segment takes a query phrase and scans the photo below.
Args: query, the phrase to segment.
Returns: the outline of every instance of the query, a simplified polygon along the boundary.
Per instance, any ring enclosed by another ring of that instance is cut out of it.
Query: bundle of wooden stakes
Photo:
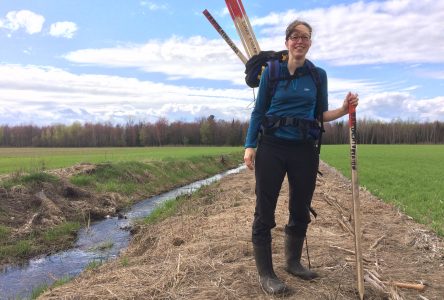
[[[250,58],[254,55],[260,53],[260,48],[251,25],[242,3],[241,0],[225,0],[227,6],[237,31],[244,47],[248,57]]]
[[[225,32],[213,17],[208,11],[209,10],[204,10],[203,13],[216,30],[222,37],[239,58],[246,65],[247,60],[260,52],[260,48],[253,30],[248,17],[242,3],[240,0],[225,0],[227,7],[232,18],[237,32],[239,36],[243,46],[245,50],[246,56],[239,50],[235,44]]]

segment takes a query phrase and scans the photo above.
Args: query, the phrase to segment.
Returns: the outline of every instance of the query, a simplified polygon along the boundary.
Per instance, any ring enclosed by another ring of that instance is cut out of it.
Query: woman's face
[[[289,52],[289,56],[295,58],[299,59],[304,58],[309,49],[311,45],[311,36],[308,28],[302,24],[295,27],[295,28],[289,37],[285,44]]]

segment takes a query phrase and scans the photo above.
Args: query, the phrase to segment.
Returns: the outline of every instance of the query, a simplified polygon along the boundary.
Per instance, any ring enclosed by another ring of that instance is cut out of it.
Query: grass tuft
[[[74,234],[80,229],[81,225],[79,222],[67,222],[59,225],[50,229],[43,234],[43,238],[45,242],[50,243],[57,241],[66,237],[66,236],[70,236]]]
[[[7,238],[11,232],[11,229],[9,227],[2,225],[0,225],[0,240],[4,240],[7,239]]]
[[[176,197],[178,198],[168,200],[162,203],[155,208],[148,216],[144,218],[144,223],[147,224],[152,224],[158,222],[167,218],[175,214],[180,204],[181,200],[185,198],[181,197]]]
[[[0,259],[11,257],[15,257],[22,258],[26,257],[31,253],[32,247],[32,240],[20,240],[12,244],[0,245]]]
[[[18,173],[14,175],[7,179],[0,182],[0,186],[6,189],[9,189],[14,186],[22,185],[26,185],[30,186],[44,183],[46,182],[51,183],[55,183],[60,180],[55,176],[42,171],[40,172],[34,172],[27,174],[22,173]]]
[[[57,288],[55,287],[61,286],[67,283],[72,280],[72,277],[68,276],[63,276],[65,277],[60,278],[50,285],[46,283],[40,285],[32,289],[30,297],[32,299],[36,299],[41,295],[48,290],[52,288]]]
[[[103,264],[103,260],[95,260],[91,261],[86,265],[85,270],[94,270],[98,268]]]

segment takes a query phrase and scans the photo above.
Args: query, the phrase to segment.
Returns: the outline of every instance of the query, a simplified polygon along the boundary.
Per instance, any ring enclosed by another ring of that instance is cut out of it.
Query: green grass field
[[[360,185],[365,187],[373,194],[399,207],[407,214],[420,223],[426,224],[442,236],[444,235],[444,145],[358,145],[358,173]],[[351,174],[349,149],[349,145],[322,145],[321,159],[337,169],[350,178]]]
[[[441,235],[444,235],[444,145],[358,145],[358,171],[360,185],[365,187],[375,195],[391,203],[395,204],[417,221],[428,225]],[[241,147],[149,147],[145,148],[0,148],[0,174],[4,174],[23,171],[30,172],[37,170],[67,167],[82,162],[96,163],[105,162],[165,160],[178,159],[190,159],[203,156],[225,154],[243,151]],[[323,160],[340,171],[346,176],[350,177],[349,145],[323,145],[321,156]]]
[[[104,162],[137,161],[163,160],[174,159],[185,159],[202,156],[211,156],[232,153],[242,151],[242,147],[145,147],[141,148],[0,148],[0,174],[5,174],[24,171],[25,172],[31,172],[38,170],[53,169],[67,167],[80,163],[100,163]]]

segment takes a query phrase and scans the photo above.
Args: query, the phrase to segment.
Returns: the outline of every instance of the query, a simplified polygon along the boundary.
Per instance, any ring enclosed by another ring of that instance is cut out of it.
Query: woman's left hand
[[[357,93],[353,93],[349,92],[348,93],[345,98],[342,106],[343,112],[344,110],[347,114],[348,113],[348,109],[349,105],[357,106],[359,101],[359,98]]]

